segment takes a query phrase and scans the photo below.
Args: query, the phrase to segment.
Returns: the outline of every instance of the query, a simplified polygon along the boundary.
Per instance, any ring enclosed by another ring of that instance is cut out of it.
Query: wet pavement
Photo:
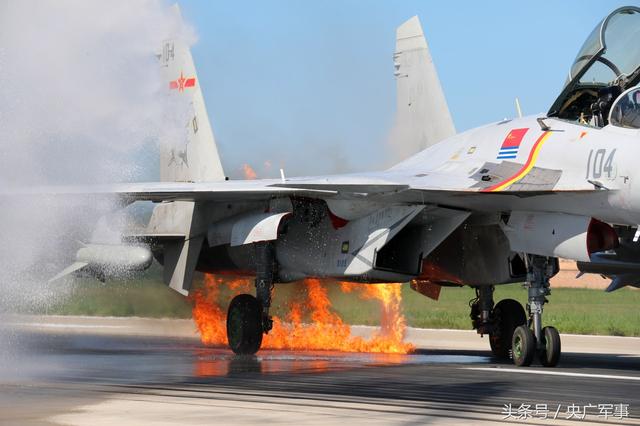
[[[580,423],[605,420],[598,416],[598,404],[629,404],[629,417],[611,420],[615,424],[640,424],[640,356],[565,353],[559,368],[547,369],[538,366],[516,370],[511,364],[496,362],[487,351],[450,349],[421,349],[410,355],[396,355],[322,352],[262,351],[256,356],[235,356],[227,348],[207,348],[194,338],[185,338],[92,334],[90,330],[80,334],[67,333],[63,330],[42,332],[21,330],[3,338],[5,349],[0,359],[0,424],[158,424],[300,423],[323,424],[347,421],[356,424],[436,423],[440,424],[489,423],[501,421],[505,415],[505,405],[547,404],[549,409],[561,406],[560,420],[569,405],[594,405]],[[528,418],[526,424],[549,424],[548,420]]]

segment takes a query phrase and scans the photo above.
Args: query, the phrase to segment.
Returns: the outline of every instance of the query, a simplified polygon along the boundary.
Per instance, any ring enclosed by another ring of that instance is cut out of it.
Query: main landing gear
[[[508,360],[511,356],[512,339],[516,328],[527,323],[525,310],[520,303],[512,299],[504,299],[494,305],[493,296],[494,286],[484,286],[476,288],[476,298],[470,303],[471,309],[471,316],[473,325],[480,335],[488,334],[490,345],[493,354],[496,358]]]
[[[528,273],[526,286],[528,290],[527,314],[521,304],[515,300],[511,299],[502,300],[494,305],[493,296],[494,286],[488,286],[476,287],[476,297],[470,304],[473,327],[480,334],[488,334],[492,352],[495,357],[506,360],[512,358],[515,365],[522,366],[530,366],[536,354],[543,366],[552,367],[558,364],[561,351],[560,333],[552,326],[542,327],[542,318],[543,306],[547,302],[546,296],[550,294],[549,279],[557,270],[557,259],[539,256],[527,255],[526,259]]]
[[[250,355],[254,354],[260,349],[263,333],[267,333],[273,328],[273,322],[269,312],[271,301],[271,295],[274,283],[276,264],[273,243],[268,242],[256,244],[256,277],[255,281],[256,295],[242,294],[234,297],[229,306],[227,317],[227,336],[229,345],[235,354]]]

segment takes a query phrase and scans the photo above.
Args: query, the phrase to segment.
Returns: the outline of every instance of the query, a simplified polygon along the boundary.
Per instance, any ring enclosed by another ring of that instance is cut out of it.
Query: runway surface
[[[236,357],[228,349],[206,347],[190,334],[190,322],[166,320],[134,320],[66,318],[53,318],[6,321],[0,333],[3,350],[0,356],[0,424],[138,425],[143,424],[339,424],[489,424],[507,421],[518,424],[580,424],[606,421],[613,424],[640,424],[640,339],[563,336],[571,349],[592,348],[610,354],[564,352],[559,368],[518,368],[492,359],[488,350],[479,349],[488,342],[468,332],[412,331],[421,348],[413,355],[387,355],[317,352],[263,351],[256,357]],[[460,349],[466,341],[471,349]],[[450,339],[452,348],[443,347]]]

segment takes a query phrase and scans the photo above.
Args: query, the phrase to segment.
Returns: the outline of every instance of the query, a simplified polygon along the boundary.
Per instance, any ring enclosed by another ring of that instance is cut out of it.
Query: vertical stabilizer
[[[455,129],[441,85],[418,17],[414,16],[396,29],[396,48],[394,56],[394,65],[397,84],[397,110],[396,123],[391,142],[393,150],[397,160],[402,160],[456,133]]]
[[[159,56],[162,74],[171,102],[175,102],[176,110],[180,111],[177,124],[185,126],[178,133],[165,135],[160,148],[160,177],[162,181],[193,182],[222,181],[225,177],[211,126],[209,120],[195,67],[188,44],[179,37],[163,41],[162,50]],[[198,258],[203,244],[207,221],[206,206],[205,202],[176,201],[160,204],[155,207],[147,229],[150,234],[157,235],[169,234],[175,236],[162,242],[163,250],[164,282],[171,288],[184,295],[188,294],[191,286]],[[179,9],[176,4],[173,9],[177,19],[181,22]]]
[[[209,120],[195,67],[189,47],[183,39],[178,37],[163,41],[160,57],[162,76],[169,91],[170,101],[184,105],[184,110],[179,119],[184,120],[185,131],[178,135],[171,135],[161,144],[161,159],[160,168],[162,181],[219,181],[225,178],[213,133]],[[181,19],[177,4],[174,8],[177,19]]]

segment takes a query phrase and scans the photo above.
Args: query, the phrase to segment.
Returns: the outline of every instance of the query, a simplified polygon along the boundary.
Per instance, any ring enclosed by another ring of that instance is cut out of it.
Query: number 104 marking
[[[607,149],[590,150],[586,170],[586,179],[598,179],[605,175],[609,179],[614,179],[616,175],[615,165],[613,161],[617,149],[613,149],[607,156]]]

